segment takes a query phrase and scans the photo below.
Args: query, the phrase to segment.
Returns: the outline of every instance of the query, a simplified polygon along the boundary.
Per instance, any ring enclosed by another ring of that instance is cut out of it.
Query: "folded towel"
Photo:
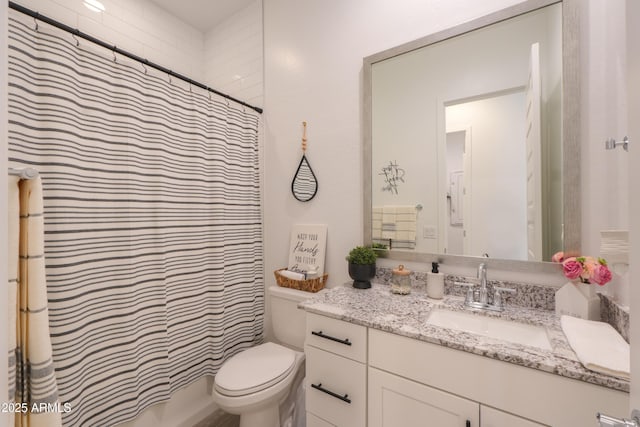
[[[305,280],[305,274],[297,272],[286,270],[283,270],[279,271],[280,275],[293,280]]]
[[[382,211],[382,221],[384,225],[386,223],[395,224],[396,220],[396,210],[395,206],[383,206]]]
[[[588,369],[628,380],[630,379],[630,350],[629,345],[611,325],[603,322],[591,321],[565,315],[561,317],[561,325],[570,345],[583,365]]]

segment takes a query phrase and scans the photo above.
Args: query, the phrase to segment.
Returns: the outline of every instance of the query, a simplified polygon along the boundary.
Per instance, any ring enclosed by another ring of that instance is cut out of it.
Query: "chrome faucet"
[[[456,284],[468,286],[465,301],[465,306],[472,308],[489,310],[494,311],[504,311],[504,301],[503,292],[513,293],[517,292],[513,289],[502,287],[494,286],[494,295],[492,303],[488,303],[487,274],[487,266],[485,262],[478,265],[477,275],[477,279],[468,279],[470,283],[464,282],[456,282]],[[474,290],[475,284],[479,285],[480,290]]]

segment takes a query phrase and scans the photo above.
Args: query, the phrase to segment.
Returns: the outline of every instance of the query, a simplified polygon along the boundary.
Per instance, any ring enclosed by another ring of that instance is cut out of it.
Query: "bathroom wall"
[[[204,50],[204,37],[201,32],[174,17],[148,0],[101,0],[107,10],[102,13],[93,12],[83,6],[82,1],[54,0],[16,0],[17,3],[117,46],[123,49],[199,81],[204,79],[204,64],[201,58]]]
[[[589,0],[586,16],[582,19],[587,39],[583,45],[590,47],[583,50],[581,60],[585,85],[582,114],[589,119],[583,121],[582,140],[583,148],[582,165],[583,252],[587,254],[598,254],[600,246],[600,230],[629,229],[629,155],[620,148],[610,151],[604,150],[604,141],[611,136],[619,141],[628,133],[626,110],[626,59],[624,34],[625,22],[625,1]],[[629,274],[616,275],[610,284],[605,285],[605,290],[624,305],[629,305]]]
[[[229,94],[252,105],[263,107],[263,69],[262,16],[262,0],[256,0],[205,34],[204,46],[205,52],[204,58],[205,82],[215,89]]]

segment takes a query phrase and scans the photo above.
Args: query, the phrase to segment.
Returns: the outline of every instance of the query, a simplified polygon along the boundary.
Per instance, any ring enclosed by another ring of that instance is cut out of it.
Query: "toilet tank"
[[[268,288],[271,307],[271,315],[273,332],[276,339],[281,343],[297,349],[303,349],[306,330],[306,311],[297,308],[298,303],[315,295],[308,292],[276,286],[272,286]]]

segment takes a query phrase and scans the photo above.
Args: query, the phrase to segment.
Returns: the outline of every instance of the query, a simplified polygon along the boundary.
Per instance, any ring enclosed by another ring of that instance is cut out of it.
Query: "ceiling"
[[[178,18],[204,33],[213,28],[226,19],[255,1],[256,0],[184,0],[180,1],[170,0],[151,0],[151,1]]]

